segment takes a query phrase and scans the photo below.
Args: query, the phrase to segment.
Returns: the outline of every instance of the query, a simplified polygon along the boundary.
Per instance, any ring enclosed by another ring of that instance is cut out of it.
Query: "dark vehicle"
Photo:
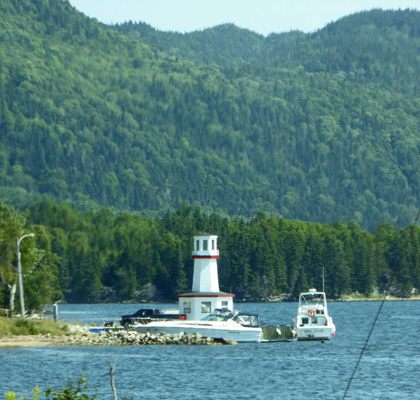
[[[121,316],[120,320],[120,324],[126,328],[127,328],[131,325],[140,324],[146,324],[153,320],[163,320],[180,319],[185,320],[186,318],[185,314],[173,313],[167,313],[158,309],[140,309],[133,314]]]

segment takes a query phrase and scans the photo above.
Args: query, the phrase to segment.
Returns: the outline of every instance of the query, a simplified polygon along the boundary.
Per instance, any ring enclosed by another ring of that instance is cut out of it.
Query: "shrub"
[[[21,335],[33,335],[42,334],[44,335],[49,334],[53,336],[60,336],[68,334],[69,330],[68,326],[64,324],[56,323],[52,320],[48,319],[37,320],[33,320],[22,318],[17,318],[13,319],[7,318],[0,318],[0,336]]]
[[[99,393],[94,394],[89,397],[88,393],[90,390],[87,384],[86,378],[82,375],[81,379],[77,382],[73,379],[64,387],[60,391],[55,389],[54,393],[50,387],[45,393],[45,395],[47,400],[95,400]],[[18,400],[18,395],[14,392],[9,392],[4,394],[7,400]],[[37,386],[32,392],[32,396],[33,400],[40,400],[40,390]],[[21,398],[21,400],[30,400],[27,398]]]

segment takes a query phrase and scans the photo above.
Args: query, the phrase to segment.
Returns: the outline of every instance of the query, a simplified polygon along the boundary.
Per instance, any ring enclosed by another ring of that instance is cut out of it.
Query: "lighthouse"
[[[194,250],[191,257],[194,261],[194,267],[192,289],[191,293],[178,294],[180,314],[185,314],[187,320],[199,320],[210,314],[215,308],[226,308],[233,311],[233,300],[234,294],[222,292],[219,289],[217,262],[219,258],[219,251],[217,248],[217,236],[204,233],[206,234],[194,236]]]

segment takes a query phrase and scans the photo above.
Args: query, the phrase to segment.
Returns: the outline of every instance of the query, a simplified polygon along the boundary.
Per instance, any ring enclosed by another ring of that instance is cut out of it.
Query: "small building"
[[[222,292],[219,289],[217,262],[219,258],[219,251],[217,248],[217,236],[204,233],[205,234],[194,236],[194,250],[191,255],[194,260],[194,267],[192,291],[188,293],[184,293],[177,296],[179,300],[179,312],[186,315],[187,320],[199,320],[210,314],[215,308],[226,308],[233,311],[233,300],[234,294]]]

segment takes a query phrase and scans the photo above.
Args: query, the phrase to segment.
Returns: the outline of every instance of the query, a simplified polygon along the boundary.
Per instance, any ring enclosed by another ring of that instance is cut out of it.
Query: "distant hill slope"
[[[188,60],[198,65],[208,65],[215,64],[219,66],[238,66],[246,64],[256,65],[261,63],[261,53],[263,45],[265,41],[265,37],[245,29],[238,28],[233,24],[225,24],[203,30],[184,34],[176,32],[162,32],[155,29],[146,23],[128,21],[130,22],[110,26],[114,29],[134,39],[146,44],[163,52],[168,56]]]
[[[353,73],[360,82],[374,81],[399,91],[420,94],[418,69],[420,49],[420,12],[412,10],[386,11],[376,9],[355,14],[341,19],[311,34],[295,31],[278,34],[272,34],[267,37],[237,27],[232,24],[221,25],[201,31],[184,34],[172,32],[160,32],[146,24],[129,22],[114,26],[115,29],[131,37],[156,48],[168,55],[190,60],[199,65],[208,65],[215,64],[221,67],[232,67],[242,65],[277,68],[295,68],[301,66],[308,72]]]
[[[405,227],[414,217],[420,198],[420,157],[418,79],[418,11],[391,12],[375,11],[349,17],[310,35],[294,32],[281,35],[262,36],[227,25],[188,35],[173,35],[156,31],[146,26],[147,35],[139,32],[135,40],[79,13],[64,0],[1,0],[0,10],[0,200],[22,208],[44,197],[70,202],[82,210],[102,206],[123,210],[134,210],[153,216],[184,201],[224,215],[250,217],[260,210],[285,218],[326,222],[355,220],[364,228],[373,229],[384,220]],[[347,29],[347,21],[365,20],[363,28]],[[163,44],[177,36],[178,46],[164,49]],[[354,43],[353,53],[347,59],[342,49],[351,47],[347,43]],[[200,61],[204,55],[201,37],[205,37],[207,60]],[[383,48],[399,53],[387,58]],[[361,54],[371,47],[368,55]]]

